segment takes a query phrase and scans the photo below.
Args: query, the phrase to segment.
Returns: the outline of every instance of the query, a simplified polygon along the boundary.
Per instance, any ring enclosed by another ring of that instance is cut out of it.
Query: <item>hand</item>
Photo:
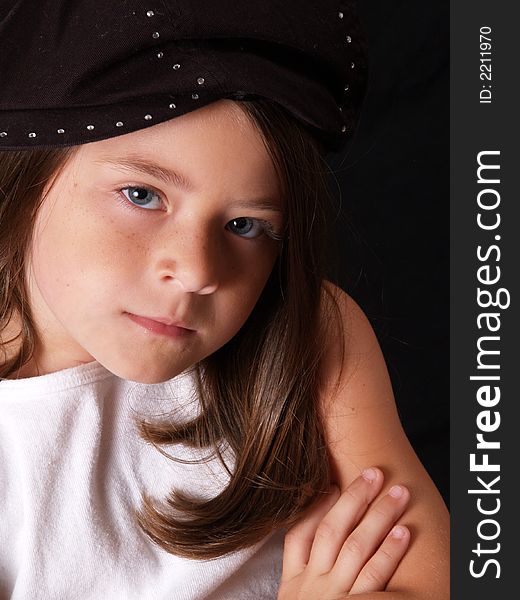
[[[394,486],[375,505],[369,506],[381,489],[384,477],[379,468],[366,469],[341,495],[337,487],[331,488],[331,492],[317,502],[302,519],[288,531],[285,539],[282,574],[278,600],[337,600],[361,593],[383,591],[408,547],[410,536],[408,529],[401,525],[393,527],[395,522],[402,514],[409,500],[409,491],[403,486]]]

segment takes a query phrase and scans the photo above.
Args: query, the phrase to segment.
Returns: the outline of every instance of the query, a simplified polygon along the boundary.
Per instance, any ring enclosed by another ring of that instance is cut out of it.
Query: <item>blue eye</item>
[[[245,217],[240,217],[230,221],[226,226],[231,231],[241,237],[250,238],[256,238],[263,234],[268,232],[269,224],[263,221],[256,219]]]
[[[127,200],[134,205],[146,209],[158,209],[163,208],[163,203],[159,195],[154,191],[148,188],[135,186],[130,186],[120,190]]]

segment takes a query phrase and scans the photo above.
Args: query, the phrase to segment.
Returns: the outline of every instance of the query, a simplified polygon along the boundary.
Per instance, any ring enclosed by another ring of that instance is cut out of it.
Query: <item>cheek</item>
[[[237,266],[237,270],[234,275],[234,285],[230,288],[234,291],[225,301],[227,304],[227,311],[231,314],[236,315],[236,319],[241,325],[247,320],[258,300],[272,272],[278,255],[278,247],[268,246],[265,252],[251,257],[247,257]],[[221,314],[226,314],[226,307],[223,305]]]
[[[43,212],[36,223],[31,252],[33,277],[44,299],[50,304],[67,311],[67,304],[73,309],[73,304],[87,302],[94,306],[93,300],[109,296],[117,292],[122,280],[131,278],[137,267],[140,252],[133,236],[124,234],[116,230],[111,220],[82,209],[78,206],[63,210],[54,210],[50,214]]]
[[[31,247],[31,258],[32,274],[37,285],[44,298],[48,301],[59,300],[61,296],[70,286],[69,282],[73,271],[74,240],[70,234],[71,227],[67,218],[61,219],[55,218],[56,208],[48,214],[43,208],[36,222]]]

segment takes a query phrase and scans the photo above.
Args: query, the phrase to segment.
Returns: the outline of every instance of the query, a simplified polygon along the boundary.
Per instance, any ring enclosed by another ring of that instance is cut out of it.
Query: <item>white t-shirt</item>
[[[173,413],[179,418],[185,418],[197,410],[197,398],[192,373],[188,371],[163,384],[140,384],[119,379],[96,361],[48,375],[24,379],[0,381],[0,600],[135,600],[259,600],[276,598],[281,569],[282,532],[277,533],[254,547],[213,561],[188,560],[171,555],[151,542],[134,520],[133,510],[141,506],[141,490],[163,500],[172,488],[190,490],[198,494],[214,495],[226,482],[226,473],[216,459],[204,464],[186,465],[171,461],[137,434],[134,416],[151,418]],[[178,445],[163,448],[171,454],[193,457],[194,452]]]

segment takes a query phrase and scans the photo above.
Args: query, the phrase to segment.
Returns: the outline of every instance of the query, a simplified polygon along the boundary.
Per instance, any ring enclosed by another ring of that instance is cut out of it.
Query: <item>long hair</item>
[[[163,501],[143,495],[143,503],[135,518],[151,540],[172,554],[206,560],[254,544],[275,529],[290,526],[318,495],[329,488],[329,468],[318,398],[320,387],[320,367],[329,328],[339,323],[336,302],[324,286],[327,189],[327,167],[320,143],[281,106],[261,98],[239,103],[261,135],[281,183],[286,229],[279,257],[258,302],[241,330],[225,345],[195,366],[200,404],[198,416],[188,423],[176,424],[172,419],[157,421],[138,420],[140,435],[162,452],[171,444],[183,443],[194,448],[210,450],[229,472],[229,482],[214,498],[200,500],[174,489]],[[14,313],[21,315],[22,325],[17,356],[3,363],[0,376],[10,374],[30,359],[36,335],[27,303],[23,277],[23,262],[36,210],[46,184],[67,159],[71,149],[0,153],[0,230],[1,310],[0,335]],[[232,451],[234,467],[230,470],[221,452],[224,446]],[[324,301],[327,293],[332,301]]]
[[[44,193],[74,150],[70,148],[64,149],[37,149],[29,151],[18,151],[0,152],[0,349],[3,355],[0,359],[0,377],[6,377],[14,374],[31,359],[35,349],[37,337],[29,304],[24,272],[27,253],[31,238],[36,213],[44,197]],[[20,331],[6,335],[9,326],[15,317],[19,323]],[[10,348],[15,348],[14,352],[7,352]]]

